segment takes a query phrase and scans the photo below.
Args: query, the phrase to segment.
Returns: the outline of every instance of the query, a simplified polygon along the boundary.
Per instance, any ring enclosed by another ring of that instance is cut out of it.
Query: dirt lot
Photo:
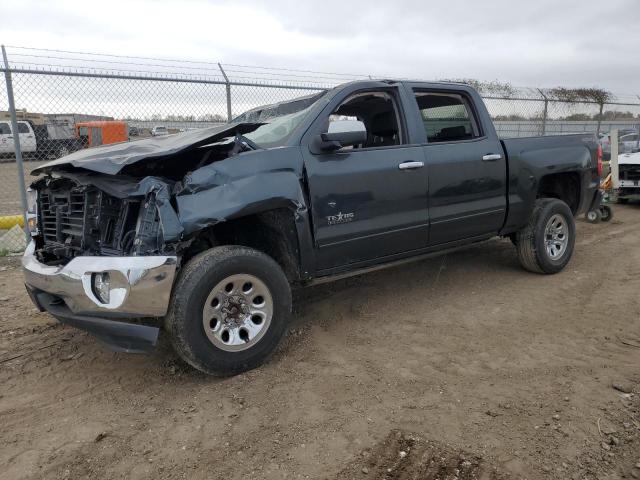
[[[565,272],[551,277],[522,272],[510,242],[499,239],[458,253],[302,291],[296,303],[297,317],[277,354],[265,367],[231,379],[208,378],[181,364],[165,349],[150,357],[109,353],[86,334],[56,324],[50,316],[35,312],[22,288],[18,259],[0,259],[0,478],[35,478],[229,478],[423,479],[520,478],[599,479],[640,478],[640,205],[616,206],[616,219],[610,224],[589,225],[580,220],[576,255]]]

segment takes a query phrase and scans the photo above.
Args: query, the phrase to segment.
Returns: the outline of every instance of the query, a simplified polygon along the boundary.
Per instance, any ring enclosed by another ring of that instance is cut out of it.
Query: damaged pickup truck
[[[33,173],[44,176],[32,184],[28,217],[32,240],[23,258],[27,289],[36,306],[66,323],[90,332],[114,349],[139,353],[153,348],[163,327],[179,355],[198,370],[225,376],[257,367],[273,351],[286,330],[292,302],[291,289],[453,249],[497,236],[510,237],[524,269],[549,274],[561,271],[571,259],[575,240],[575,217],[597,202],[602,159],[594,136],[580,135],[499,140],[479,93],[462,84],[388,81],[360,81],[280,104],[253,109],[223,126],[79,151],[35,169]]]

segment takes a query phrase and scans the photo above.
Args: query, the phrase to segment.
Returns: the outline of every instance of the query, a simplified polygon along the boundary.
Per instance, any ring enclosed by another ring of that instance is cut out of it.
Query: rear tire
[[[291,293],[288,281],[280,266],[266,254],[250,248],[239,246],[222,246],[210,249],[196,256],[184,266],[176,283],[172,300],[165,322],[165,328],[178,355],[189,364],[204,373],[220,376],[230,376],[255,368],[264,362],[275,349],[286,330],[291,310]]]
[[[575,241],[575,221],[572,213],[567,204],[560,200],[551,198],[543,198],[535,201],[533,211],[526,226],[518,232],[516,246],[520,263],[526,270],[537,273],[552,274],[559,272],[565,267],[570,260],[574,249]]]

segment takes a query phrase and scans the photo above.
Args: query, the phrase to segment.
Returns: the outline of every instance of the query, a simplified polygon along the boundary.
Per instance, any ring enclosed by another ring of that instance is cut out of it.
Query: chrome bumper
[[[23,269],[27,285],[38,290],[61,298],[73,314],[108,317],[160,317],[166,314],[168,307],[176,269],[177,257],[173,256],[109,257],[84,256],[76,257],[64,266],[47,266],[38,261],[35,255],[35,246],[32,241],[27,248],[22,259]],[[102,303],[92,291],[92,273],[109,272],[111,286],[109,303]]]

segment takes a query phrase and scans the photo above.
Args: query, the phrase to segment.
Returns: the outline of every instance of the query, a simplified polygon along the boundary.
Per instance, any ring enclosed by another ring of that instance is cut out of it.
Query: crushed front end
[[[140,353],[153,348],[157,340],[158,328],[153,319],[166,315],[178,258],[165,244],[158,198],[168,187],[159,181],[144,184],[111,180],[102,180],[103,189],[96,187],[101,181],[100,177],[89,182],[86,178],[63,174],[55,177],[48,176],[32,184],[34,204],[29,211],[34,221],[30,223],[32,239],[22,259],[27,290],[38,308],[49,312],[61,321],[89,331],[114,349]],[[137,323],[125,323],[121,319],[135,319]]]

